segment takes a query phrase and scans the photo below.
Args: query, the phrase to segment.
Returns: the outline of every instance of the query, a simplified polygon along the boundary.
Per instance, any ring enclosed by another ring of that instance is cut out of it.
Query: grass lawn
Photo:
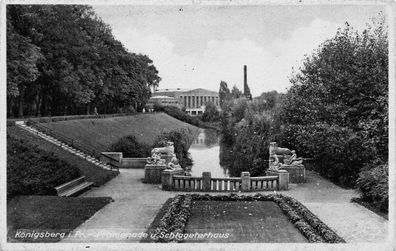
[[[94,182],[95,186],[99,186],[105,183],[114,177],[115,175],[114,171],[106,170],[102,169],[87,161],[67,151],[60,147],[24,130],[15,126],[10,126],[12,127],[7,127],[7,133],[11,134],[15,138],[24,140],[35,146],[43,150],[54,154],[57,158],[62,160],[70,164],[78,167],[83,175],[85,175],[87,180]]]
[[[62,233],[65,237],[70,232],[89,218],[112,200],[110,197],[96,197],[92,198],[86,197],[67,197],[69,198],[54,196],[18,196],[7,203],[7,218],[8,242],[56,242],[60,240]],[[36,233],[58,234],[58,236],[38,238],[33,238],[24,237],[24,233],[33,233],[33,231]]]
[[[190,128],[193,133],[197,133],[198,128],[174,118],[164,113],[143,113],[130,116],[118,117],[99,119],[90,119],[74,120],[54,122],[43,124],[46,126],[67,136],[78,140],[99,150],[106,151],[110,145],[116,142],[122,137],[130,135],[136,136],[137,142],[151,146],[154,142],[159,134],[164,130],[171,130],[181,128]]]
[[[187,239],[186,242],[262,242],[266,243],[271,242],[285,243],[290,242],[309,242],[292,223],[288,217],[284,214],[277,204],[271,201],[193,201],[191,215],[186,228],[186,233],[210,233],[229,234],[229,238],[217,238]]]

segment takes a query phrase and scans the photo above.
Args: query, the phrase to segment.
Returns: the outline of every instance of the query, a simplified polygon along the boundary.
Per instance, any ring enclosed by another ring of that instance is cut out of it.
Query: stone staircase
[[[24,121],[16,121],[15,124],[19,127],[46,140],[47,141],[52,143],[68,151],[73,154],[78,156],[84,159],[101,168],[109,170],[113,170],[115,168],[110,165],[101,161],[97,158],[91,155],[81,151],[55,138],[34,128],[30,126],[26,125]]]

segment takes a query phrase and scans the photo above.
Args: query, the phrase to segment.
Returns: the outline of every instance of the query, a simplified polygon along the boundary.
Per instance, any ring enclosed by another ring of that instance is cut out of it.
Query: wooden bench
[[[71,196],[90,187],[95,182],[89,182],[85,180],[85,176],[82,176],[78,178],[70,181],[59,186],[55,187],[55,188],[57,192],[58,196],[67,197]]]

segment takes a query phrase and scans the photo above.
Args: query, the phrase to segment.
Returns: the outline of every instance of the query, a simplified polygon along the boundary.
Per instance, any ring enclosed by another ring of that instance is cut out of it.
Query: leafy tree
[[[282,129],[279,140],[288,143],[290,147],[303,150],[306,155],[316,157],[323,163],[321,172],[334,180],[349,186],[354,184],[362,166],[373,161],[384,163],[388,158],[388,51],[387,28],[384,17],[381,13],[361,34],[357,33],[347,23],[343,29],[339,29],[334,38],[327,40],[311,55],[305,59],[303,67],[291,77],[292,86],[287,93],[282,105],[278,123]],[[318,149],[306,149],[307,145],[323,146]]]
[[[127,51],[120,42],[114,39],[110,27],[97,17],[91,6],[81,5],[7,5],[7,33],[8,39],[7,48],[9,56],[7,57],[8,87],[9,116],[16,115],[15,109],[19,109],[19,117],[26,113],[30,115],[60,115],[90,113],[97,108],[99,113],[107,113],[122,112],[142,109],[151,94],[150,90],[151,86],[158,86],[160,79],[151,59],[144,55],[138,55]]]
[[[233,99],[237,99],[243,97],[243,95],[242,91],[239,90],[236,86],[237,85],[234,85],[231,92],[231,96]]]
[[[219,96],[220,106],[222,107],[225,101],[229,100],[231,96],[231,94],[226,82],[225,81],[221,81],[220,84],[219,92]]]
[[[208,122],[217,121],[219,118],[219,112],[216,106],[213,102],[207,102],[205,108],[205,110],[202,116],[202,120],[206,122]]]

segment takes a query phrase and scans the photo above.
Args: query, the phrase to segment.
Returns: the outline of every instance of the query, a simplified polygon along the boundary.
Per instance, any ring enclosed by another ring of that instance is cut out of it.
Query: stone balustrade
[[[275,174],[270,176],[255,177],[251,177],[249,172],[242,172],[241,177],[219,178],[212,178],[210,172],[203,172],[202,177],[198,177],[184,176],[179,170],[164,170],[161,175],[162,187],[163,190],[183,191],[194,191],[217,192],[236,192],[241,191],[245,192],[254,191],[263,191],[286,190],[288,189],[289,175],[287,171],[282,170]]]

